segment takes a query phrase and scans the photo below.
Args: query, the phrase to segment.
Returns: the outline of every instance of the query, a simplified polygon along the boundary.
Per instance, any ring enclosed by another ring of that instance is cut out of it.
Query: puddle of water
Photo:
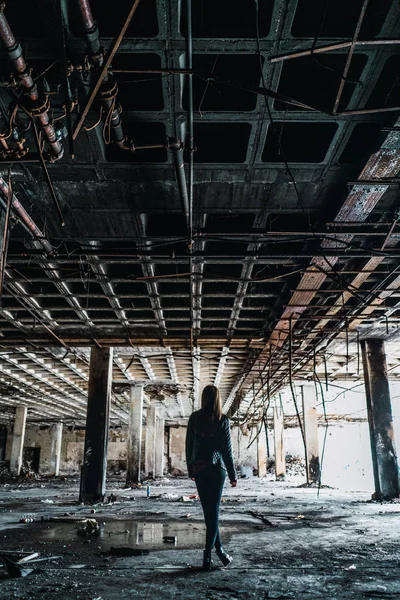
[[[205,526],[201,523],[186,523],[174,522],[170,523],[158,522],[143,522],[127,520],[119,520],[117,521],[108,521],[100,526],[100,535],[83,538],[77,534],[77,530],[83,524],[73,523],[49,523],[45,525],[34,524],[30,528],[30,541],[55,542],[64,542],[92,540],[103,550],[109,550],[110,546],[125,546],[149,549],[200,548],[204,546],[205,536]],[[220,531],[224,543],[228,543],[232,534],[249,532],[250,527],[239,525],[220,525]],[[163,541],[164,537],[176,537],[176,543],[167,543]]]

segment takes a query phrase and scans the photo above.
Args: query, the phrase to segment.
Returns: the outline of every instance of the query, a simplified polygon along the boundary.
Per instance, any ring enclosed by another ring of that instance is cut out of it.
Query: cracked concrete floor
[[[226,548],[235,558],[231,566],[206,573],[199,570],[204,529],[199,499],[184,503],[180,497],[195,494],[194,483],[186,479],[167,480],[151,484],[151,497],[146,499],[146,488],[124,490],[122,481],[109,482],[107,493],[118,496],[118,503],[93,507],[78,505],[78,480],[47,480],[22,483],[0,484],[0,550],[39,551],[41,559],[56,556],[60,558],[32,564],[36,569],[25,578],[8,578],[4,568],[0,573],[0,599],[41,600],[117,600],[135,598],[159,599],[179,598],[220,600],[238,598],[352,599],[373,598],[400,598],[399,519],[400,503],[383,504],[371,503],[368,494],[322,489],[318,498],[316,489],[297,488],[292,484],[255,478],[241,481],[236,489],[225,487],[221,518]],[[101,536],[85,539],[76,534],[78,518],[96,518],[101,525]],[[118,557],[108,554],[111,547],[126,546],[149,549],[151,553],[142,556]],[[21,525],[18,520],[29,513],[34,516],[35,523]],[[177,545],[170,545],[163,542],[164,535],[177,535]]]

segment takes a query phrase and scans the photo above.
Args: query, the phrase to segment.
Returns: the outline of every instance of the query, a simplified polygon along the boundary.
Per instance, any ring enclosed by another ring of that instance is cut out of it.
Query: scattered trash
[[[84,527],[78,528],[77,531],[78,535],[85,536],[96,536],[100,534],[100,532],[99,523],[94,519],[88,519],[84,521]]]
[[[353,564],[348,567],[347,568],[346,570],[355,570],[357,569],[356,565]]]
[[[71,569],[81,569],[86,567],[86,564],[78,564],[76,565],[72,565],[67,568]]]
[[[163,538],[163,542],[165,543],[169,543],[176,544],[177,542],[177,536],[164,536]]]
[[[118,556],[139,556],[148,555],[150,551],[146,549],[135,548],[125,547],[111,547],[110,552],[110,554]]]
[[[35,563],[47,561],[58,560],[62,558],[62,556],[51,556],[49,557],[45,557],[32,560],[29,561],[31,565],[31,563]],[[21,561],[18,562],[21,563]]]
[[[189,518],[191,517],[191,513],[187,513],[186,515],[181,515],[180,518]]]
[[[22,523],[30,523],[34,522],[34,519],[33,514],[27,514],[29,515],[24,515],[20,520],[19,522]]]
[[[92,508],[90,512],[92,513],[90,514],[95,514],[97,512],[96,509]]]
[[[180,501],[185,502],[191,502],[193,501],[193,497],[187,496],[181,496]]]
[[[24,577],[28,575],[33,572],[34,569],[30,568],[26,568],[19,566],[19,564],[12,561],[9,558],[3,557],[3,561],[6,568],[7,572],[10,577]]]
[[[296,519],[304,519],[305,517],[305,516],[301,514],[297,516]]]
[[[41,503],[50,504],[54,504],[54,500],[50,499],[49,499],[45,498],[47,499],[41,500]]]
[[[18,564],[21,564],[30,561],[39,557],[39,553],[37,552],[33,552],[29,554],[18,560]]]

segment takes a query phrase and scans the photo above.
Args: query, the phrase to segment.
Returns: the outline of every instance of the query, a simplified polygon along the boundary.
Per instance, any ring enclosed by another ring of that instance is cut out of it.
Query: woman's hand
[[[236,480],[234,481],[229,482],[231,483],[231,487],[235,487],[237,486],[237,482]]]

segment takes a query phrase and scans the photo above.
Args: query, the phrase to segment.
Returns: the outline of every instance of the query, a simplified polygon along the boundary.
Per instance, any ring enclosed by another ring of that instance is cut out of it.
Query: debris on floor
[[[100,535],[100,527],[98,522],[94,519],[86,519],[84,522],[84,526],[77,529],[77,531],[78,535],[83,536],[96,536]]]

